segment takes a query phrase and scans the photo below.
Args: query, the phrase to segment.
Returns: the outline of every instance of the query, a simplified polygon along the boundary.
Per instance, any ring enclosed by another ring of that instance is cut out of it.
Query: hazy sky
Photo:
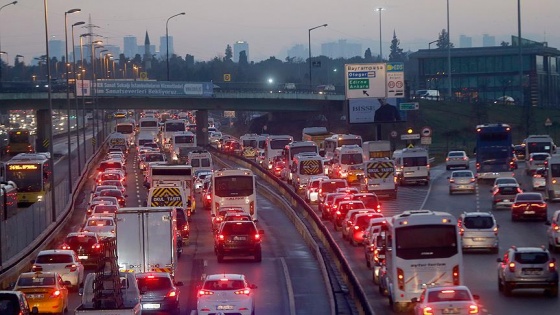
[[[135,35],[142,44],[144,35],[147,30],[152,43],[159,49],[159,37],[165,35],[166,18],[183,11],[187,14],[172,19],[169,23],[169,33],[174,39],[175,53],[184,57],[187,53],[194,55],[196,60],[209,60],[216,56],[223,56],[227,44],[233,45],[236,40],[248,41],[250,60],[258,61],[274,56],[283,60],[288,49],[297,44],[308,45],[308,29],[326,23],[327,27],[311,31],[312,52],[314,56],[320,53],[320,44],[345,39],[351,43],[362,43],[362,51],[369,47],[376,56],[379,50],[379,13],[373,9],[380,7],[385,9],[382,13],[382,35],[384,56],[388,53],[389,45],[394,29],[401,42],[401,48],[414,51],[428,47],[428,42],[435,40],[442,29],[446,28],[446,0],[239,0],[235,1],[215,0],[48,0],[49,35],[64,40],[64,12],[79,7],[83,12],[68,15],[68,33],[70,43],[71,24],[80,21],[88,22],[89,15],[96,27],[94,32],[106,37],[105,42],[123,47],[123,36]],[[473,46],[481,46],[483,33],[495,36],[497,45],[503,40],[510,42],[510,35],[517,35],[517,0],[449,0],[451,41],[459,48],[459,34],[473,37]],[[0,36],[1,50],[8,53],[11,65],[16,54],[24,55],[26,64],[33,58],[45,54],[45,37],[43,0],[18,0],[18,4],[5,7],[0,11]],[[538,41],[548,41],[551,47],[560,48],[560,28],[558,23],[560,0],[521,0],[523,37]],[[75,27],[76,37],[88,30]],[[7,0],[0,0],[0,6],[12,2]]]

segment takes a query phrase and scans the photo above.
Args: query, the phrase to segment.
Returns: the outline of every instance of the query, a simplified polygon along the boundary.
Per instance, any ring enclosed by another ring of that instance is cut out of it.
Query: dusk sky
[[[187,54],[195,55],[195,60],[210,60],[216,56],[223,56],[226,46],[240,40],[248,42],[251,61],[260,61],[271,56],[284,60],[287,55],[287,50],[297,44],[308,45],[308,29],[326,23],[327,27],[311,31],[312,52],[314,56],[320,53],[320,44],[344,39],[351,43],[360,43],[364,51],[369,47],[376,56],[379,51],[379,13],[374,9],[382,7],[382,35],[384,56],[388,54],[390,41],[394,30],[401,42],[401,49],[414,51],[428,48],[428,43],[438,38],[438,34],[446,27],[446,0],[259,0],[224,1],[220,0],[163,0],[157,1],[131,0],[48,0],[49,35],[64,40],[64,12],[79,7],[83,12],[68,15],[68,33],[70,43],[71,24],[90,19],[95,26],[94,32],[105,37],[104,41],[123,48],[123,37],[127,35],[137,36],[140,45],[147,30],[153,43],[159,50],[159,37],[165,35],[166,18],[183,11],[187,14],[172,19],[169,23],[169,35],[174,37],[175,53],[183,57]],[[473,37],[473,46],[482,46],[482,34],[495,36],[497,46],[502,41],[511,42],[510,35],[517,35],[517,0],[474,0],[464,1],[450,0],[450,35],[455,47],[459,47],[459,34]],[[26,65],[35,57],[45,54],[45,38],[43,0],[18,0],[18,4],[5,7],[0,11],[0,49],[8,53],[11,65],[16,54],[23,55]],[[522,37],[537,41],[547,41],[550,47],[560,48],[560,33],[558,19],[560,8],[560,0],[521,0]],[[88,31],[77,26],[74,31],[77,35]],[[6,0],[0,0],[0,6],[10,3]]]

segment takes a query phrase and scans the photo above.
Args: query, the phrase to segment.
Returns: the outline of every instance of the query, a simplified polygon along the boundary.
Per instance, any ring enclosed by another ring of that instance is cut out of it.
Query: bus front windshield
[[[396,255],[400,258],[409,260],[414,259],[429,259],[448,258],[457,254],[459,249],[458,236],[455,225],[412,225],[410,226],[402,227],[395,229]]]
[[[165,125],[165,130],[166,132],[170,132],[185,131],[186,129],[185,123],[181,122],[166,122]]]
[[[29,132],[25,131],[21,131],[19,132],[10,132],[9,137],[9,142],[12,143],[28,143],[29,141]]]
[[[118,132],[124,134],[132,134],[134,131],[134,126],[131,124],[128,124],[124,125],[117,125],[116,128],[116,132]]]
[[[43,180],[41,173],[41,168],[33,170],[6,170],[6,178],[11,181],[13,181],[16,185],[18,192],[39,192],[42,190]]]
[[[214,190],[216,196],[221,197],[244,197],[252,195],[254,193],[253,176],[225,176],[223,177],[216,177],[214,182],[215,186]]]
[[[279,150],[283,149],[286,145],[292,142],[290,139],[274,139],[270,141],[270,148],[272,149]]]
[[[317,146],[303,146],[299,147],[292,147],[290,151],[291,151],[290,161],[296,154],[302,153],[306,153],[309,152],[314,153],[318,153],[318,149]]]
[[[175,136],[175,143],[182,144],[190,144],[194,143],[194,136]]]

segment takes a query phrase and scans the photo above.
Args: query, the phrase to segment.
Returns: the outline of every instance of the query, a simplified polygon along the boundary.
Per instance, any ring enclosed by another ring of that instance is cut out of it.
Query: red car
[[[511,215],[512,221],[516,221],[520,219],[532,219],[530,218],[538,219],[543,221],[547,221],[547,204],[544,200],[542,194],[538,193],[530,192],[517,193],[511,208]]]

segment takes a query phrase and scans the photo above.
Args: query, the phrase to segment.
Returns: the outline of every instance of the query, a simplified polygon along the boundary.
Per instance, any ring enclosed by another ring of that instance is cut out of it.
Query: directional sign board
[[[415,140],[420,139],[420,134],[405,134],[401,135],[401,140]]]
[[[419,103],[417,102],[410,102],[406,103],[400,103],[399,105],[399,109],[403,111],[408,110],[418,110],[419,108]]]
[[[378,63],[376,64],[349,64],[345,65],[345,85],[346,99],[367,98],[386,98],[386,63]]]
[[[405,89],[404,84],[404,63],[400,62],[391,62],[386,64],[386,73],[387,95],[388,98],[405,98],[404,93]]]

